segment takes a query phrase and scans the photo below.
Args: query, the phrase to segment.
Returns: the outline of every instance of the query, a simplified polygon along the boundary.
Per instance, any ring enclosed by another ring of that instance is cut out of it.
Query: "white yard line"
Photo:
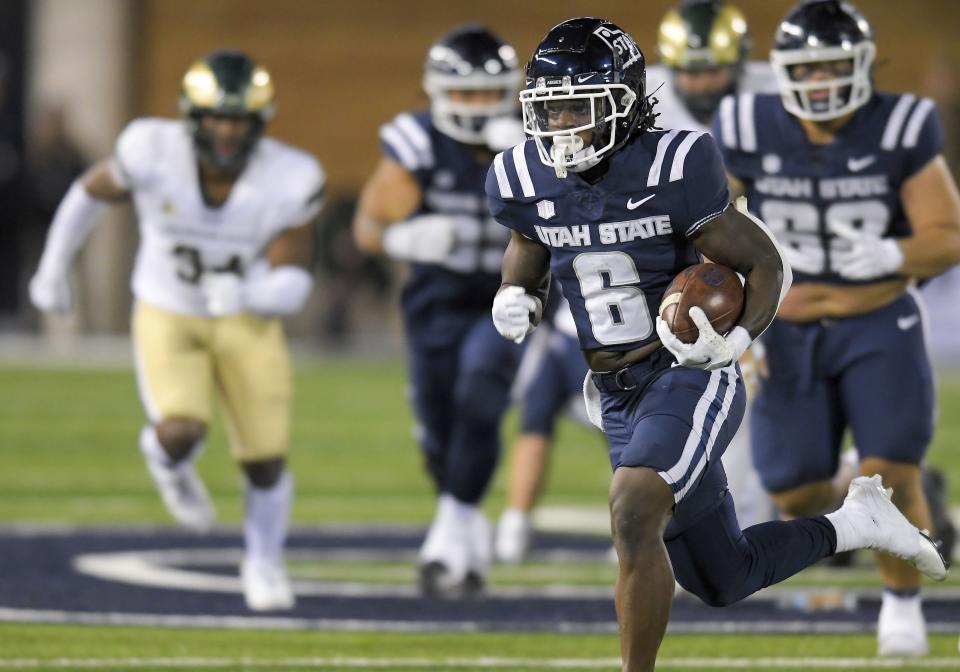
[[[313,630],[331,632],[470,633],[495,631],[489,622],[444,620],[438,621],[384,620],[309,618],[274,616],[228,616],[181,614],[161,614],[21,609],[0,607],[0,622],[22,623],[77,624],[87,625],[244,630]],[[859,634],[875,632],[874,623],[794,620],[774,620],[752,621],[729,620],[716,621],[677,622],[668,624],[668,633],[675,634]],[[523,623],[524,629],[532,633],[613,634],[617,633],[617,623],[611,622],[546,621]],[[927,622],[927,631],[934,634],[955,634],[958,628],[954,622]]]
[[[262,668],[316,668],[329,667],[339,669],[359,668],[404,669],[415,668],[426,669],[446,667],[473,669],[513,669],[536,668],[561,669],[619,669],[621,660],[613,658],[508,658],[492,657],[470,658],[377,658],[343,657],[270,659],[252,658],[164,658],[0,658],[0,669],[58,668],[67,669],[104,669],[130,667],[161,667],[173,669]],[[914,666],[929,669],[959,669],[960,657],[914,659],[892,658],[772,658],[662,658],[657,661],[657,668],[670,669],[701,668],[734,670],[739,669],[892,669]]]

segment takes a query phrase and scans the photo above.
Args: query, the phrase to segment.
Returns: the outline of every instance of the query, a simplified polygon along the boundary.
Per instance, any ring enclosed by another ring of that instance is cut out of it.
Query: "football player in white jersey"
[[[777,91],[777,80],[769,62],[749,62],[750,38],[746,20],[739,8],[714,0],[685,0],[666,13],[659,26],[657,48],[662,63],[647,68],[647,88],[657,99],[658,127],[709,132],[712,119],[723,97],[732,92],[772,93]],[[551,451],[552,432],[541,428],[553,425],[531,421],[531,429],[524,426],[512,449],[507,504],[498,524],[495,546],[498,561],[518,562],[524,559],[532,541],[532,511],[540,495]],[[752,465],[748,432],[749,420],[745,420],[724,455],[730,488],[734,494],[741,524],[748,526],[771,519],[774,514],[772,502],[764,490]],[[763,363],[749,350],[740,362],[746,381],[756,381],[756,368]],[[581,381],[587,370],[574,337],[560,333],[551,336],[552,340],[571,339],[569,350],[579,359],[567,368],[582,367]],[[565,306],[559,310],[555,323],[571,321]],[[542,366],[555,366],[550,357],[545,357]],[[533,395],[541,395],[536,386],[532,386]],[[564,349],[554,342],[553,351]],[[576,389],[575,395],[579,404],[580,391]],[[539,381],[540,374],[536,373],[531,378]]]
[[[658,125],[673,128],[707,131],[724,95],[739,92],[770,93],[777,91],[777,80],[769,63],[765,61],[748,61],[751,41],[746,18],[738,8],[718,0],[684,0],[665,14],[658,28],[657,51],[661,63],[647,69],[648,89],[657,99]]]
[[[72,185],[55,215],[39,267],[30,284],[30,299],[42,311],[67,311],[71,308],[70,273],[74,257],[107,204],[132,199],[139,219],[140,242],[131,283],[135,301],[132,323],[137,379],[148,422],[140,434],[140,449],[169,513],[183,526],[198,531],[208,530],[215,521],[214,509],[194,466],[212,416],[211,399],[215,389],[227,419],[232,453],[246,475],[245,557],[241,569],[246,603],[253,611],[291,608],[295,600],[284,568],[283,553],[293,494],[292,478],[285,465],[289,439],[292,380],[290,359],[279,317],[299,311],[312,291],[313,221],[321,207],[325,174],[311,155],[262,135],[274,112],[274,87],[269,73],[241,52],[217,51],[191,66],[183,79],[181,98],[182,119],[143,118],[132,121],[118,138],[114,155],[97,163]]]

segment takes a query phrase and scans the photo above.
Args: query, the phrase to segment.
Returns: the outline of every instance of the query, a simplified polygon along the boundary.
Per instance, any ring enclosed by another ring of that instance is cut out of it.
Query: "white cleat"
[[[848,550],[852,548],[867,548],[884,552],[907,561],[927,577],[941,582],[947,577],[948,567],[935,542],[909,522],[891,501],[892,490],[883,487],[880,475],[856,477],[851,483],[846,497],[840,509],[826,517],[833,523],[838,535],[838,550]]]
[[[494,549],[493,545],[494,537],[492,525],[479,506],[473,513],[469,527],[470,531],[468,565],[464,592],[466,596],[476,595],[482,592],[485,588],[493,559]]]
[[[146,463],[150,474],[168,511],[179,524],[186,528],[200,533],[207,532],[212,528],[216,520],[216,514],[212,503],[204,485],[191,462],[172,466],[163,465],[148,457]]]
[[[458,502],[450,494],[442,494],[438,500],[437,513],[419,553],[419,587],[424,596],[443,599],[458,599],[471,597],[481,592],[488,572],[492,553],[492,534],[489,522],[477,506]]]
[[[243,585],[245,600],[248,608],[253,611],[262,611],[285,610],[291,609],[295,604],[295,598],[284,567],[282,560],[274,561],[258,559],[254,560],[246,559],[241,566],[241,577]]]
[[[531,546],[532,538],[532,524],[528,513],[515,509],[507,509],[502,513],[497,526],[495,544],[495,556],[498,562],[509,564],[518,564],[525,560]]]
[[[879,617],[877,635],[879,656],[896,657],[921,657],[929,654],[929,644],[927,639],[926,628],[919,595],[909,598],[902,598],[885,592]]]

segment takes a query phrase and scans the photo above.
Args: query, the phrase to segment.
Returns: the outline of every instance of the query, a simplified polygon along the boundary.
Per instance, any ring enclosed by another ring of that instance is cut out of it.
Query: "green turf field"
[[[271,669],[459,669],[616,669],[610,662],[619,652],[613,635],[392,635],[358,633],[189,631],[68,626],[0,625],[0,669],[63,669],[82,665],[88,669]],[[124,369],[34,368],[0,366],[0,522],[112,524],[165,523],[169,522],[143,467],[135,442],[142,418],[132,373]],[[412,435],[401,364],[350,360],[306,363],[298,368],[292,461],[298,490],[293,522],[312,526],[334,523],[428,523],[434,507]],[[792,659],[791,669],[873,669],[874,642],[870,636],[673,636],[667,636],[661,655],[663,669],[780,669],[786,663],[761,659]],[[601,438],[569,423],[563,426],[545,505],[604,507],[610,472]],[[240,524],[242,496],[239,476],[227,452],[222,427],[215,426],[200,467],[225,524]],[[941,380],[939,428],[929,462],[944,468],[952,480],[952,504],[960,503],[960,379]],[[558,579],[570,585],[609,585],[612,567],[586,563],[497,569],[493,579],[507,584],[533,585]],[[294,564],[294,574],[312,579],[410,581],[409,566],[362,566],[331,563],[322,568]],[[791,580],[796,585],[871,585],[873,575],[866,559],[863,566],[841,578],[816,568]],[[960,669],[956,635],[932,637],[932,662],[897,669]],[[502,477],[498,479],[485,507],[494,516],[503,504]],[[826,661],[803,663],[808,658],[843,658],[827,668]],[[504,432],[511,435],[512,418]]]

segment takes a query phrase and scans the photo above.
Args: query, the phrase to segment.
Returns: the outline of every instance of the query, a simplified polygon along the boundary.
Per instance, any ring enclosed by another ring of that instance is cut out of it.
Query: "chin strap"
[[[601,157],[597,155],[596,150],[593,145],[584,146],[583,140],[578,136],[558,136],[553,139],[553,145],[551,149],[551,156],[557,177],[562,179],[567,176],[568,170],[577,173],[585,171],[597,165]],[[566,162],[575,160],[577,164],[567,167]]]
[[[573,135],[559,136],[553,138],[551,150],[551,156],[554,169],[557,177],[561,179],[566,178],[567,172],[566,162],[570,159],[574,158],[577,152],[583,149],[583,141],[579,136]]]

